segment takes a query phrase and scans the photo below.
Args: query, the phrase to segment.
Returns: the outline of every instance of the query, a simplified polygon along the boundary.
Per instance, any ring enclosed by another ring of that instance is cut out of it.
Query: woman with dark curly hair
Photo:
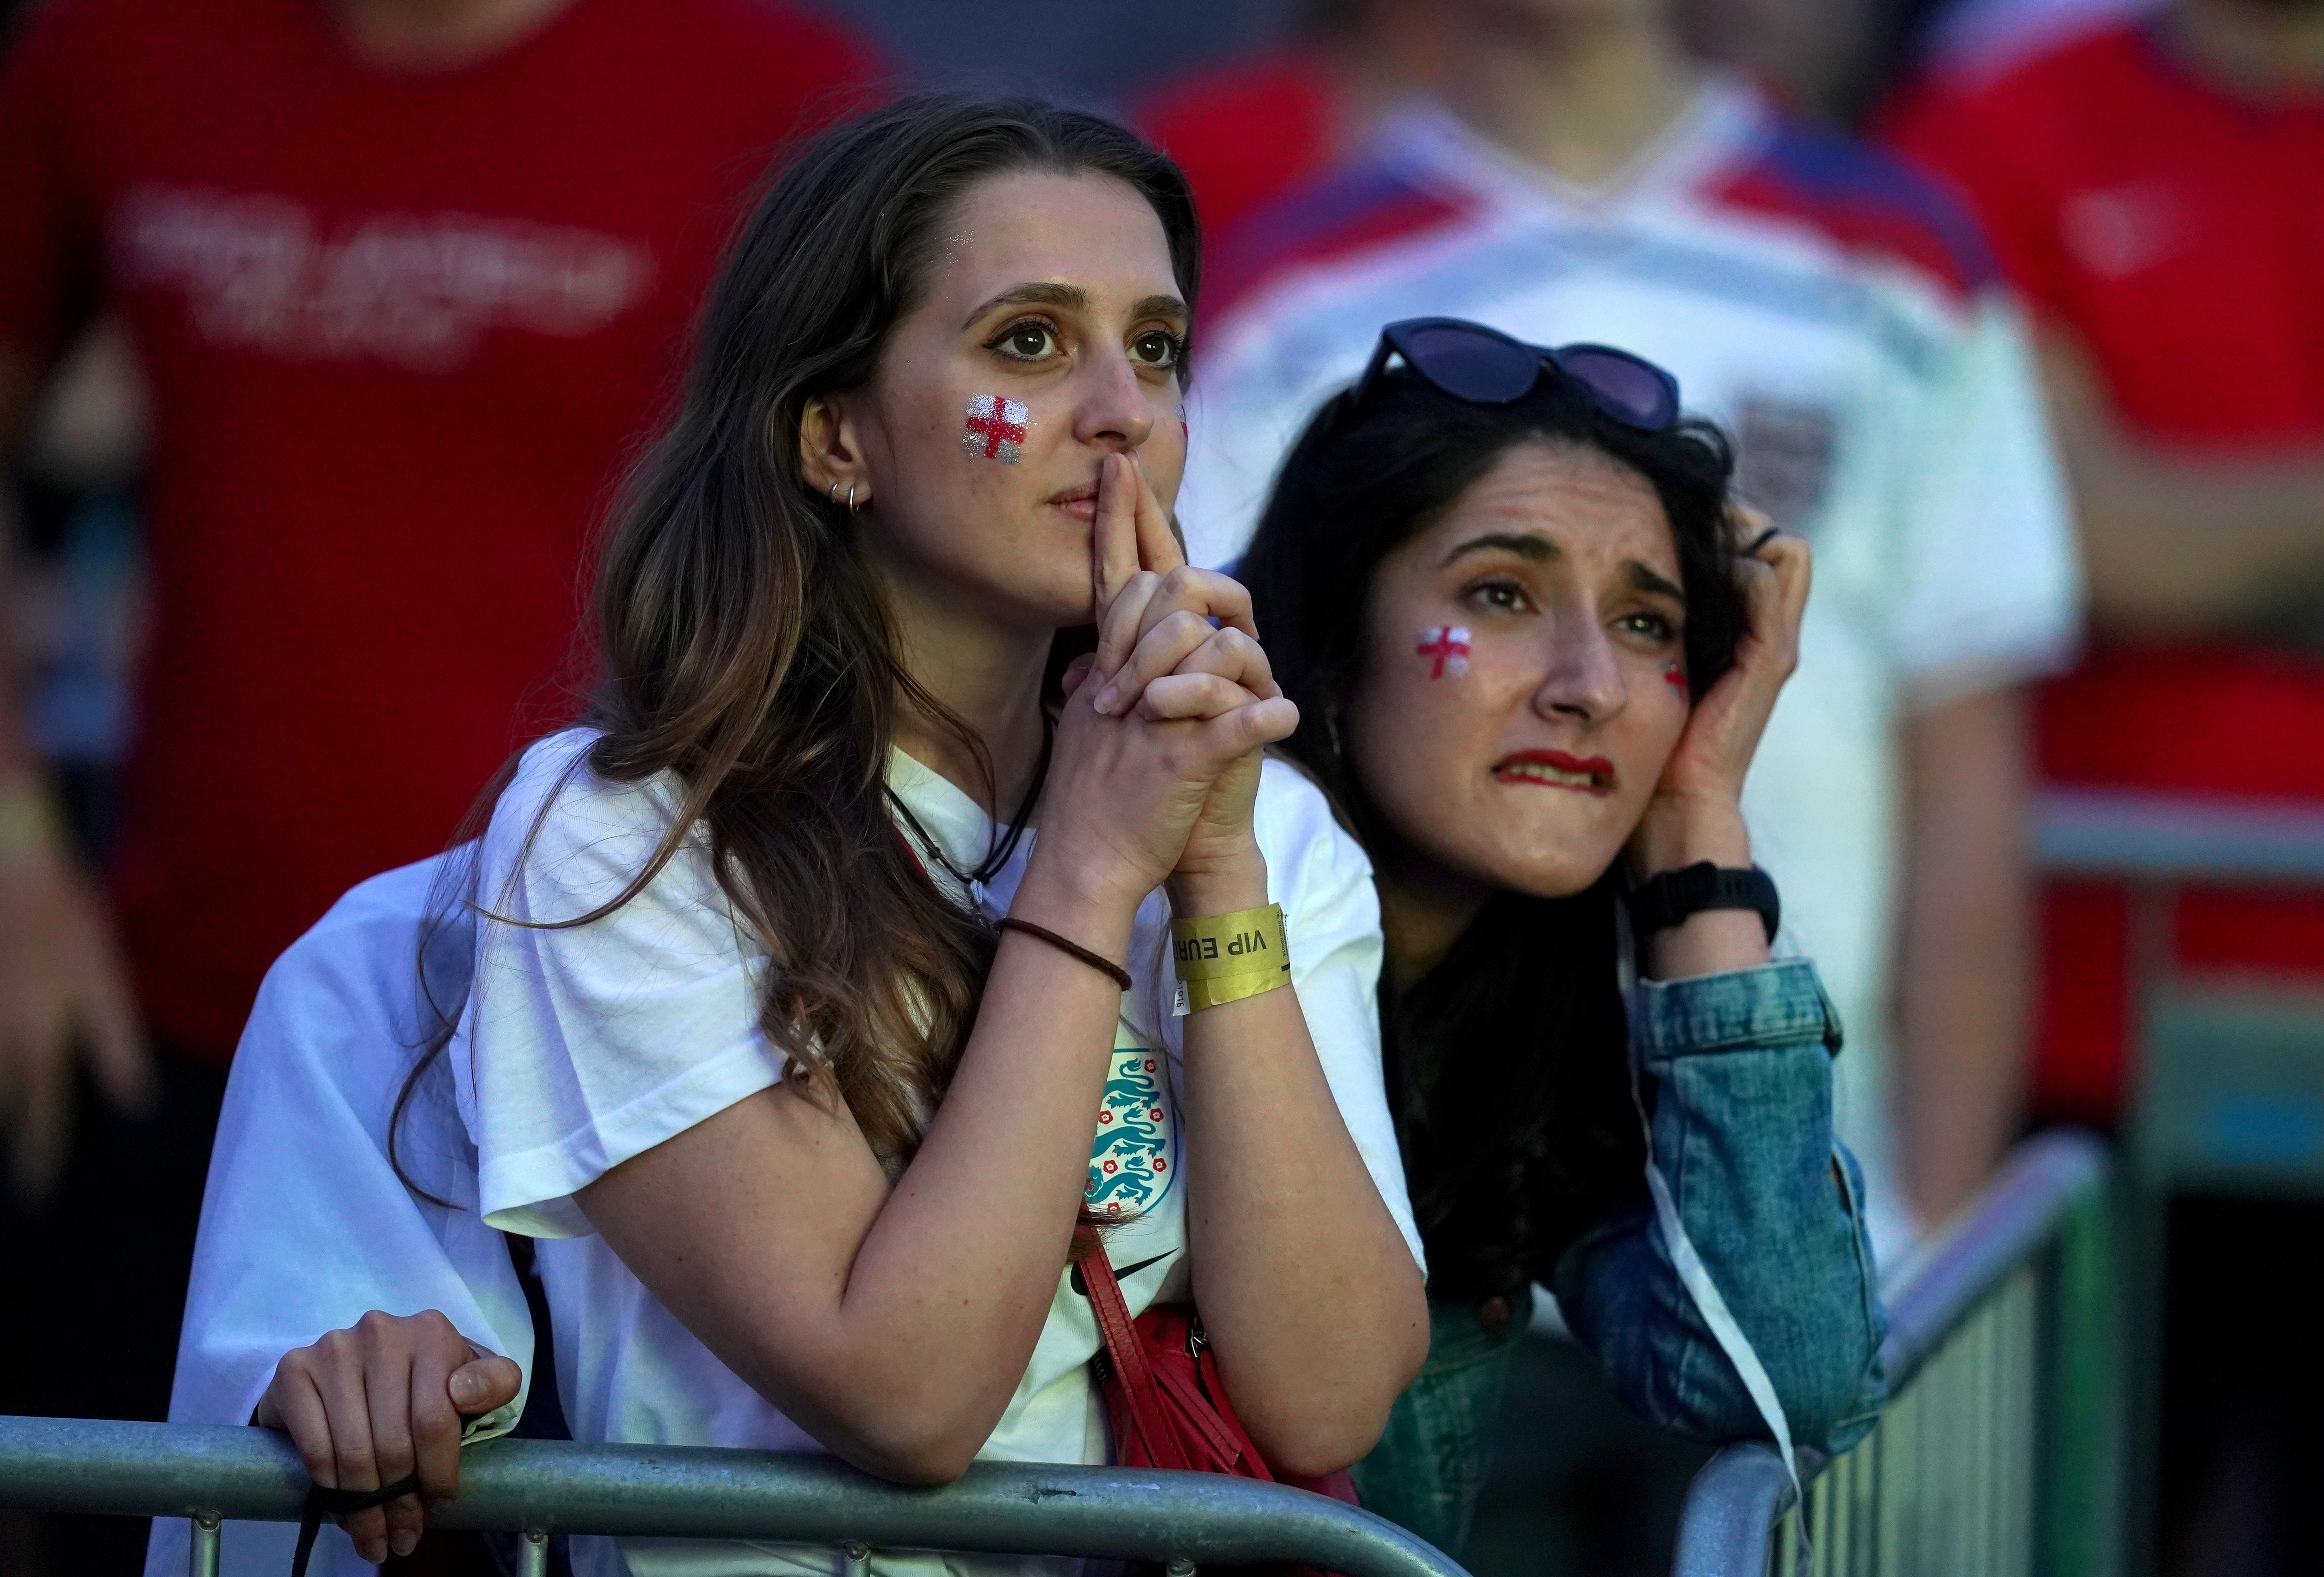
[[[1853,1163],[1831,1134],[1829,1065],[1840,1036],[1811,963],[1770,958],[1778,912],[1773,881],[1754,868],[1738,796],[1763,726],[1792,668],[1811,575],[1806,542],[1771,530],[1738,542],[1723,435],[1680,414],[1676,383],[1650,364],[1601,346],[1545,350],[1454,319],[1391,324],[1363,380],[1322,407],[1289,456],[1240,572],[1298,726],[1283,748],[1323,785],[1374,861],[1387,947],[1379,993],[1391,1100],[1430,1272],[1432,1354],[1357,1476],[1368,1506],[1457,1551],[1473,1514],[1508,1355],[1543,1283],[1627,1404],[1656,1425],[1713,1440],[1758,1435],[1837,1450],[1868,1429],[1883,1393],[1877,1352],[1883,1333]]]

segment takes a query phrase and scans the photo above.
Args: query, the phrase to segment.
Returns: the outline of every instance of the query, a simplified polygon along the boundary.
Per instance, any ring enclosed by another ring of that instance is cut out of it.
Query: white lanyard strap
[[[1645,1176],[1655,1211],[1656,1223],[1666,1255],[1708,1329],[1738,1373],[1776,1444],[1792,1487],[1794,1503],[1804,1515],[1805,1504],[1787,1417],[1769,1375],[1735,1317],[1684,1228],[1669,1185],[1655,1157],[1653,1129],[1643,1097],[1641,1056],[1634,1042],[1629,1057],[1631,1093],[1646,1150]],[[1635,1004],[1637,977],[1627,923],[1619,933],[1620,982],[1625,998]],[[1803,1516],[1798,1542],[1801,1572],[1805,1572],[1810,1556]]]
[[[1801,1490],[1788,1420],[1768,1374],[1732,1314],[1682,1223],[1666,1180],[1653,1157],[1650,1135],[1646,1173],[1665,1250],[1676,1272],[1720,1349],[1733,1365],[1775,1439],[1797,1498]]]

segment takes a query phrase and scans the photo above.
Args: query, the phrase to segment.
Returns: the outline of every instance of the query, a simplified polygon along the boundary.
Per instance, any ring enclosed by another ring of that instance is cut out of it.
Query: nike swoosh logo
[[[1139,1271],[1172,1256],[1179,1250],[1173,1250],[1129,1266],[1117,1268],[1114,1272],[1117,1282],[1125,1281]],[[1080,1266],[1076,1265],[1071,1274],[1071,1286],[1076,1294],[1085,1298],[1089,1296]]]

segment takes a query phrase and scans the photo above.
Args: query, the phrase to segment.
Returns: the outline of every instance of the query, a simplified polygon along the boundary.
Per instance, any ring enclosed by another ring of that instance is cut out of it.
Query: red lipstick
[[[1603,757],[1582,758],[1555,750],[1525,750],[1505,756],[1492,770],[1498,780],[1507,783],[1566,789],[1604,797],[1614,789],[1617,774],[1613,762]]]

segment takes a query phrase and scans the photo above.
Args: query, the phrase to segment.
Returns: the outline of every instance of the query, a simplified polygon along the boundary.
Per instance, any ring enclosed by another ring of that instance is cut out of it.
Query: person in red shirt
[[[1412,0],[1330,0],[1314,7],[1305,25],[1280,48],[1198,71],[1148,94],[1134,107],[1133,120],[1186,171],[1206,232],[1215,238],[1243,217],[1339,162],[1388,110],[1431,80],[1442,64],[1447,32],[1434,6]]]
[[[161,1414],[208,1138],[193,1088],[215,1091],[252,1000],[268,964],[355,881],[439,850],[510,750],[571,704],[556,679],[573,638],[586,541],[628,446],[674,389],[697,298],[752,186],[786,138],[861,100],[874,62],[847,33],[756,0],[51,0],[30,15],[0,69],[0,443],[14,446],[43,375],[98,309],[125,324],[152,395],[154,438],[144,495],[153,613],[109,909],[62,846],[11,685],[0,685],[0,1114],[18,1194],[50,1190],[67,1157],[73,1048],[116,1099],[162,1104],[96,1168],[106,1259],[147,1265],[88,1314],[117,1338],[134,1301],[160,1348],[101,1375],[43,1351],[68,1390],[38,1398],[66,1411]],[[43,1323],[65,1324],[73,1300],[51,1283]],[[49,1215],[78,1222],[70,1176]]]
[[[2086,663],[2047,687],[2038,704],[2040,765],[2054,785],[2324,803],[2324,6],[2314,0],[2175,0],[2155,19],[2106,24],[2014,57],[1960,57],[1910,90],[1890,120],[1895,140],[1958,182],[1981,210],[2005,263],[2043,319],[2045,377],[2080,517],[2096,641]],[[2310,1304],[2317,1290],[2307,1244],[2324,1223],[2315,1202],[2194,1194],[2172,1203],[2163,1340],[2153,1545],[2162,1571],[2310,1572],[2319,1563],[2314,1421],[2324,1390],[2297,1365],[2290,1375],[2249,1362],[2252,1311]],[[2132,998],[2125,894],[2101,884],[2055,884],[2047,895],[2037,1101],[2049,1113],[2110,1122],[2123,1097]],[[2215,890],[2180,897],[2170,943],[2182,969],[2324,976],[2324,902],[2310,895]]]
[[[1886,117],[1892,140],[1959,184],[1982,214],[2004,263],[2042,318],[2045,379],[2080,519],[2096,643],[2084,665],[2048,687],[2039,704],[2041,767],[2052,784],[2324,801],[2324,632],[2315,612],[2324,587],[2324,6],[2310,0],[2180,0],[2156,19],[2107,23],[2022,56],[1962,56],[1911,87]],[[2049,894],[2039,1098],[2052,1114],[2110,1120],[2121,1094],[2128,1012],[2123,895],[2079,884]],[[2324,903],[2296,896],[2194,891],[2176,915],[2178,956],[2190,966],[2324,972]]]

